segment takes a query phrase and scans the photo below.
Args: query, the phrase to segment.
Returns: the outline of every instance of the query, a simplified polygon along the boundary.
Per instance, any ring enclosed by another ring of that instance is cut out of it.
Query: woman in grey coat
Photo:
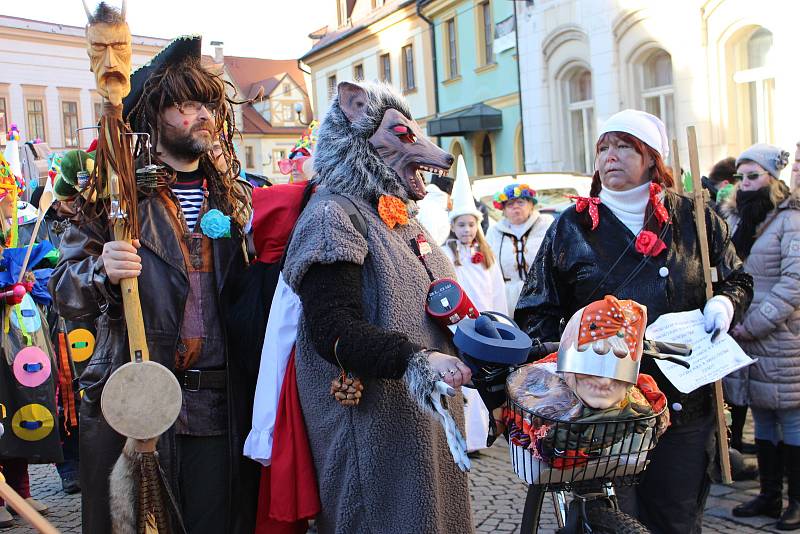
[[[776,528],[783,530],[800,529],[800,200],[778,177],[788,161],[788,153],[772,145],[758,144],[747,149],[737,159],[737,172],[742,178],[735,195],[731,195],[722,208],[733,233],[732,240],[748,274],[754,278],[754,298],[742,321],[731,332],[746,353],[758,361],[725,379],[725,388],[729,400],[735,404],[752,406],[761,490],[756,498],[734,508],[733,514],[740,517],[763,515],[780,518]],[[787,465],[789,505],[781,517],[783,466],[781,448],[785,449],[784,461]]]

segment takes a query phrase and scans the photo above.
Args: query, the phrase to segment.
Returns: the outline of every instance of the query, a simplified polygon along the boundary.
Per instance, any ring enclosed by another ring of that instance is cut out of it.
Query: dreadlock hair
[[[653,165],[650,169],[650,181],[658,184],[664,189],[674,188],[674,182],[671,169],[667,167],[660,153],[633,135],[625,132],[607,132],[600,136],[596,145],[596,153],[598,153],[601,143],[605,142],[610,135],[615,135],[622,141],[632,146],[636,152],[642,156],[649,155],[653,161]],[[649,202],[645,209],[644,219],[646,223],[644,229],[658,233],[660,226],[653,214],[653,206]],[[596,170],[592,178],[592,183],[590,191],[590,197],[598,197],[602,186],[598,170]],[[588,209],[586,215],[588,216]]]
[[[100,2],[96,9],[94,14],[89,18],[88,23],[89,25],[98,24],[125,24],[126,22],[122,15],[120,10],[103,2]]]
[[[146,132],[150,134],[154,159],[162,163],[156,150],[162,123],[161,112],[174,104],[192,100],[211,104],[217,109],[214,119],[215,130],[220,138],[220,143],[227,170],[223,173],[217,169],[209,152],[200,157],[199,167],[206,177],[209,195],[221,211],[232,216],[241,229],[247,224],[249,202],[236,181],[242,167],[234,151],[233,139],[237,132],[232,105],[243,103],[235,100],[235,88],[221,77],[206,70],[201,64],[199,58],[189,57],[179,62],[163,66],[144,83],[142,96],[127,117],[134,132]],[[135,156],[140,159],[146,156],[147,145],[140,139],[137,143]],[[169,183],[174,182],[176,175],[173,170]],[[233,97],[226,94],[229,87],[232,91]]]

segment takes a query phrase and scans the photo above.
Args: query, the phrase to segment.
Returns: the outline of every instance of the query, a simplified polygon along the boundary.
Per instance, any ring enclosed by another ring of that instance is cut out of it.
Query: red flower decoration
[[[473,264],[478,264],[483,262],[485,258],[483,254],[479,251],[477,251],[472,255],[471,260]]]
[[[587,209],[592,222],[592,230],[596,229],[599,223],[599,215],[598,206],[601,202],[600,198],[596,197],[583,197],[572,195],[567,196],[576,202],[576,211],[580,213]]]
[[[643,229],[638,235],[636,239],[635,246],[636,251],[641,254],[653,257],[658,256],[666,247],[665,243],[654,233]]]

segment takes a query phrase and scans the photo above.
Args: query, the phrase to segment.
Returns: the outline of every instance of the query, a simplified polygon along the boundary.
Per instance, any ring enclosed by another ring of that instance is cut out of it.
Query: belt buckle
[[[194,392],[199,391],[200,387],[200,379],[202,372],[196,369],[190,369],[184,371],[183,381],[182,385],[183,389],[187,391]]]

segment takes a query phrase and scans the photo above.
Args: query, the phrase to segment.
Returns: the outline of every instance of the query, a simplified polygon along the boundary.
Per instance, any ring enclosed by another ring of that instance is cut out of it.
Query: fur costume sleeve
[[[301,281],[299,294],[314,348],[325,359],[338,366],[336,355],[343,367],[358,376],[366,378],[400,379],[405,372],[411,356],[422,349],[401,333],[385,330],[369,323],[364,318],[362,306],[361,267],[352,263],[339,262],[331,264],[312,264]],[[338,343],[335,357],[333,349],[338,338]]]
[[[367,241],[353,225],[345,211],[334,201],[325,200],[315,203],[309,204],[302,213],[295,226],[288,249],[283,271],[284,278],[293,291],[299,295],[302,281],[310,267],[315,264],[330,264],[341,262],[363,265],[368,252]]]

